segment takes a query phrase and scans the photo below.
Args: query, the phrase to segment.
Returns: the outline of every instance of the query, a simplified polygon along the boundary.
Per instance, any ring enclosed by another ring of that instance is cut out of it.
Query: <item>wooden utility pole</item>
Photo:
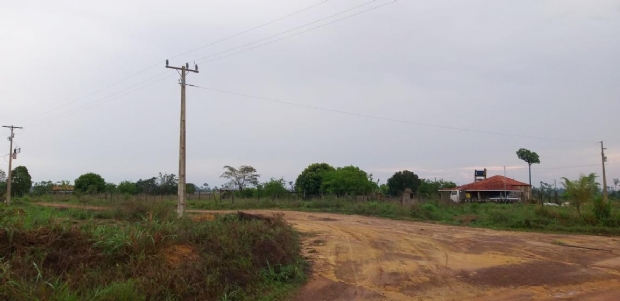
[[[196,64],[194,69],[189,69],[189,65],[187,62],[185,66],[177,67],[169,66],[168,60],[166,60],[166,68],[173,69],[180,71],[181,99],[180,131],[179,160],[179,172],[178,195],[178,203],[177,212],[179,217],[183,216],[186,206],[186,153],[186,79],[186,75],[190,72],[198,73],[198,67]]]
[[[607,185],[606,178],[605,164],[607,160],[606,155],[605,157],[604,150],[607,148],[604,148],[603,141],[600,142],[601,146],[602,165],[603,181],[603,201],[606,202],[608,197]]]
[[[2,126],[11,130],[11,133],[9,138],[7,139],[10,141],[9,162],[8,172],[7,185],[7,193],[6,204],[10,206],[11,196],[12,172],[12,161],[16,156],[17,152],[18,151],[13,149],[14,129],[24,129],[21,127],[17,127],[10,125],[12,126]]]

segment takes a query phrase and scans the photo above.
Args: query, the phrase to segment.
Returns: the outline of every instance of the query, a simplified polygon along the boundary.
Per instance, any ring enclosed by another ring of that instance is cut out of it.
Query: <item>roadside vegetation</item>
[[[163,202],[145,202],[137,200],[125,200],[105,210],[87,210],[71,208],[56,208],[33,205],[28,198],[17,199],[10,207],[0,205],[0,300],[266,300],[275,300],[285,298],[305,281],[305,262],[301,256],[298,234],[279,216],[265,217],[241,214],[230,214],[178,219],[173,206]]]

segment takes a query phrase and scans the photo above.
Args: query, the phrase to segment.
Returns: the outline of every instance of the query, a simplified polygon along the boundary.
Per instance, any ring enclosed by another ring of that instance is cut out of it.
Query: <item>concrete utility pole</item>
[[[8,174],[7,183],[7,193],[6,204],[10,206],[11,196],[12,172],[12,161],[15,157],[16,159],[17,150],[13,150],[14,129],[24,129],[21,127],[17,127],[10,125],[12,126],[3,126],[3,127],[11,129],[11,134],[9,138],[7,139],[10,141],[9,162]]]
[[[607,148],[604,148],[603,141],[600,142],[601,146],[602,165],[603,181],[603,201],[606,202],[608,197],[607,185],[606,178],[605,164],[607,160],[606,155],[605,157],[604,150]]]
[[[173,69],[180,71],[179,73],[181,77],[180,81],[181,89],[181,104],[180,127],[179,163],[179,172],[178,195],[178,203],[177,212],[179,217],[183,216],[186,206],[185,197],[186,199],[186,125],[186,92],[185,94],[186,86],[186,75],[190,72],[198,73],[198,67],[196,64],[194,69],[189,69],[189,65],[187,62],[185,66],[177,67],[169,66],[168,60],[166,60],[166,68]]]

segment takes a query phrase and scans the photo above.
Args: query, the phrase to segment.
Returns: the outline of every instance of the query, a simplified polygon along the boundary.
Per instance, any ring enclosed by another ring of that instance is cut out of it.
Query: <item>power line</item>
[[[71,115],[87,109],[89,109],[111,101],[115,100],[139,90],[143,89],[149,86],[167,79],[174,75],[168,75],[164,77],[146,84],[144,82],[131,86],[130,88],[141,86],[134,89],[127,89],[108,96],[104,98],[97,102],[89,103],[68,111],[62,112],[52,116],[36,121],[30,125],[30,127],[38,125],[58,118],[58,117]],[[151,78],[148,80],[160,77],[166,73],[164,73]]]
[[[299,35],[336,23],[382,7],[388,5],[395,3],[397,1],[391,1],[357,13],[317,26],[311,28],[285,37],[267,42],[254,47],[243,49],[243,50],[226,55],[218,57],[212,60],[204,61],[202,62],[210,62],[244,52],[259,48],[273,43]],[[372,1],[347,9],[323,18],[289,30],[272,35],[267,38],[261,39],[232,48],[207,57],[203,57],[202,59],[219,55],[263,41],[268,40],[272,38],[325,20],[376,2],[376,0],[372,0]],[[81,111],[81,108],[90,108],[109,101],[104,101],[99,103],[91,103],[72,109],[72,111],[68,111],[46,117],[40,120],[36,121],[36,124],[52,120],[60,116],[69,115]],[[132,88],[150,80],[150,78],[115,94],[123,93],[126,95],[142,88],[132,90],[127,93],[124,93]],[[159,62],[157,64],[143,70],[142,72],[160,64]],[[116,82],[116,84],[130,78],[131,76],[123,80]],[[108,96],[103,99],[106,99],[113,96]],[[256,27],[259,28],[266,24]],[[162,74],[155,76],[156,77],[161,76]],[[151,83],[146,85],[147,86],[153,83]],[[95,92],[90,94],[91,95],[97,92]]]
[[[302,107],[316,110],[360,117],[379,120],[402,123],[421,126],[469,132],[484,134],[522,138],[542,140],[577,142],[584,142],[591,143],[592,141],[565,139],[541,137],[535,136],[486,131],[449,126],[423,123],[399,119],[363,114],[339,110],[325,108],[309,105],[295,103],[257,96],[211,88],[188,84],[188,86],[211,91],[244,97],[268,101],[286,105]]]
[[[288,18],[316,7],[324,4],[328,2],[328,0],[315,4],[282,17],[270,21],[249,29],[227,37],[205,45],[185,52],[171,57],[169,58],[172,59],[194,52],[211,46],[220,43],[234,38],[243,34],[248,33],[266,26]]]
[[[240,32],[208,44],[173,56],[170,58],[175,58],[181,56],[206,48],[256,30],[266,26],[288,18],[329,2],[326,0],[325,1],[306,7],[289,14]],[[59,110],[67,106],[114,86],[126,81],[144,72],[161,65],[165,61],[160,61],[122,79],[105,86],[87,94],[70,101],[59,106],[44,112],[31,116],[27,119],[23,120],[24,123],[33,119],[34,118]]]
[[[362,7],[375,3],[377,0],[372,0],[372,1],[350,8],[328,16],[305,24],[270,36],[266,38],[264,38],[229,49],[218,53],[199,58],[196,62],[209,62],[215,60],[203,61],[205,59],[216,56],[260,42],[269,40],[275,37],[289,33],[297,30],[326,20],[345,13],[350,12]],[[279,41],[301,34],[344,20],[348,19],[366,12],[380,8],[380,7],[395,3],[397,1],[392,1],[357,13],[319,26],[313,27],[307,30],[279,39],[253,47],[231,54],[232,55],[254,49]],[[220,57],[214,60],[226,57],[231,55],[225,55],[227,56]]]

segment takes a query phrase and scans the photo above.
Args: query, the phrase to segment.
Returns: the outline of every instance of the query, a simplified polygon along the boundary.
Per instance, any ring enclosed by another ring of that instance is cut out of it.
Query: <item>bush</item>
[[[255,300],[259,298],[268,298],[270,292],[281,292],[280,288],[299,284],[304,280],[305,262],[301,259],[298,234],[279,216],[269,217],[236,214],[218,216],[214,221],[196,221],[189,219],[166,221],[154,216],[152,220],[112,226],[98,226],[92,223],[84,223],[79,226],[70,226],[65,223],[42,219],[36,223],[26,223],[24,219],[37,215],[16,214],[21,209],[0,208],[0,253],[4,257],[0,265],[0,300],[220,300],[234,296],[236,300]],[[132,212],[143,212],[142,204],[134,204],[127,216],[134,216]],[[146,207],[147,212],[157,212],[154,208]]]

